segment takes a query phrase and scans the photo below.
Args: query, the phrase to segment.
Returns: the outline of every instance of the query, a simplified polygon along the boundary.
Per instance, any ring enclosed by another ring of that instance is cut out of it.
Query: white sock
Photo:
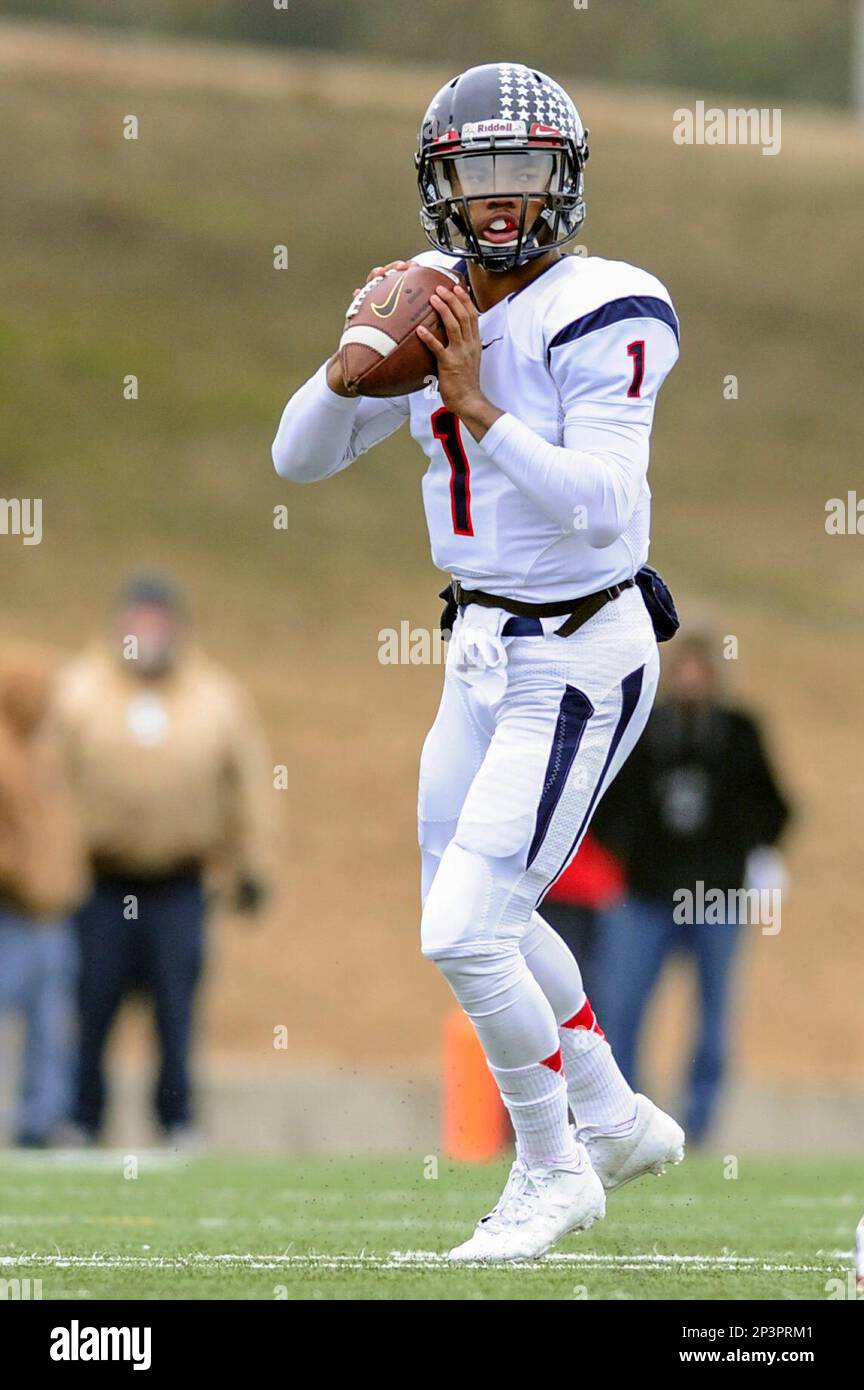
[[[582,1152],[576,1148],[569,1123],[567,1094],[562,1067],[561,1051],[557,1048],[555,1054],[544,1061],[516,1069],[501,1068],[490,1064],[490,1069],[497,1082],[516,1134],[518,1155],[528,1168],[560,1166],[579,1168],[583,1161]]]
[[[463,1009],[471,1018],[513,1124],[519,1156],[528,1167],[579,1166],[582,1160],[571,1130],[557,1021],[553,1009],[516,946],[506,954],[440,957],[436,960]]]
[[[636,1111],[635,1095],[618,1067],[585,993],[580,970],[572,953],[555,931],[535,912],[530,926],[520,944],[526,963],[549,1001],[557,1019],[569,1103],[578,1128],[587,1126],[604,1133],[626,1133],[635,1121]]]
[[[578,1128],[588,1127],[605,1134],[627,1134],[636,1120],[636,1097],[616,1063],[611,1048],[598,1024],[589,1000],[584,996],[584,1003],[577,1013],[562,1024],[559,1030],[570,1106]]]

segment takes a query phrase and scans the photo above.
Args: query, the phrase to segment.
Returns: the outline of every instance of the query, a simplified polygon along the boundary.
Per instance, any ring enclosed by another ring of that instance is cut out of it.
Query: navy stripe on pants
[[[566,782],[580,745],[588,720],[594,712],[594,707],[586,695],[577,688],[568,685],[562,698],[545,776],[534,834],[527,858],[527,867],[532,864],[542,844],[555,809],[563,793]]]
[[[621,683],[621,709],[618,721],[612,737],[602,771],[597,782],[575,839],[562,866],[545,887],[539,901],[562,874],[574,856],[578,846],[589,824],[615,754],[633,715],[641,694],[645,667],[640,667],[627,675]]]

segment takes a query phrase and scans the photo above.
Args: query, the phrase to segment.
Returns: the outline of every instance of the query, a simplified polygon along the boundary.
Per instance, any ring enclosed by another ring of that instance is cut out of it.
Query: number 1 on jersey
[[[432,414],[431,421],[433,434],[441,443],[451,468],[450,494],[454,533],[459,535],[474,536],[471,514],[470,465],[463,445],[459,418],[443,406]]]
[[[627,393],[629,399],[641,398],[641,387],[644,379],[645,363],[645,340],[636,340],[627,345],[627,353],[633,360],[633,377]]]

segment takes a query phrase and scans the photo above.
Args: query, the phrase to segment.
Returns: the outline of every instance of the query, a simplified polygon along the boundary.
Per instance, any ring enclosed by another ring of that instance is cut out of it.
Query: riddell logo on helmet
[[[461,135],[463,140],[478,138],[493,135],[509,135],[523,137],[527,136],[527,128],[524,121],[518,120],[493,119],[484,121],[467,123],[463,126]]]

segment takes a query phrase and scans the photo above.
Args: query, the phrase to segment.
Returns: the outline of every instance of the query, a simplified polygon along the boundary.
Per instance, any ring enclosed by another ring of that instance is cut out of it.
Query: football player
[[[679,325],[666,288],[651,274],[624,263],[563,253],[583,224],[587,135],[572,100],[554,80],[517,63],[471,67],[437,92],[423,120],[416,158],[423,228],[432,248],[413,260],[458,271],[461,279],[432,298],[446,329],[446,344],[418,329],[437,361],[438,399],[425,390],[390,399],[361,398],[347,390],[336,354],[287,402],[272,450],[279,475],[303,483],[333,476],[405,422],[428,458],[423,495],[435,564],[452,576],[447,595],[452,627],[441,706],[422,753],[419,794],[423,954],[436,963],[475,1027],[516,1132],[517,1154],[501,1199],[451,1257],[455,1261],[524,1259],[540,1255],[565,1233],[586,1228],[605,1214],[605,1193],[683,1156],[684,1133],[675,1121],[626,1084],[585,994],[577,962],[537,908],[575,854],[599,799],[639,738],[654,699],[668,592],[646,564],[649,542],[649,439],[658,391],[678,356]]]

